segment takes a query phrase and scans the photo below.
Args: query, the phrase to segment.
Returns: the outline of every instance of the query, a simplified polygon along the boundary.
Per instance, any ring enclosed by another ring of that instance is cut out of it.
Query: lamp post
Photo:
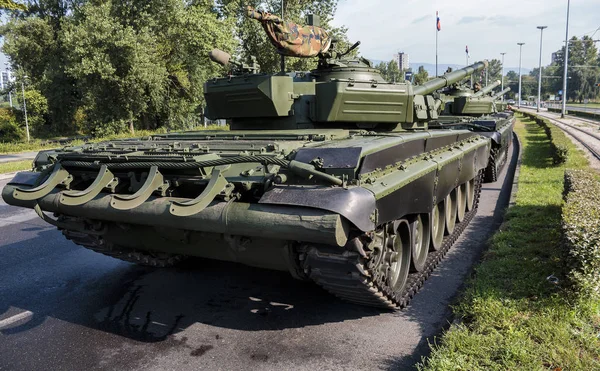
[[[541,102],[541,88],[542,66],[542,48],[543,34],[543,30],[548,27],[546,26],[537,26],[538,29],[540,29],[540,48],[539,61],[538,82],[538,91],[537,108],[537,112],[541,111],[540,110]]]
[[[503,53],[499,53],[502,55],[501,74],[501,91],[505,90],[504,89],[504,58],[505,54],[508,54],[505,52],[501,52]],[[502,94],[501,100],[503,103],[504,99],[504,94]]]
[[[520,48],[519,51],[519,76],[518,95],[518,108],[521,108],[521,103],[522,97],[521,97],[522,77],[521,73],[522,57],[522,46],[526,43],[517,43],[517,46],[518,44]]]
[[[569,20],[570,0],[567,0],[567,14],[566,27],[565,48],[564,63],[563,82],[562,107],[561,114],[561,118],[565,117],[566,110],[567,90],[567,73],[568,67],[569,45],[569,41],[568,36],[569,32]]]
[[[28,122],[27,112],[26,103],[24,86],[25,80],[28,77],[25,75],[23,75],[22,80],[22,84],[23,106],[25,122],[26,126],[26,131],[27,139],[28,143],[30,140],[30,136]]]

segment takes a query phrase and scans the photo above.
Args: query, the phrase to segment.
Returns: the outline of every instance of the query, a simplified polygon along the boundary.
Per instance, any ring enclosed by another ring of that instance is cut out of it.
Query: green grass
[[[553,165],[550,143],[542,128],[530,119],[520,119],[514,128],[522,143],[523,157],[516,203],[507,213],[503,224],[490,241],[489,247],[458,303],[452,308],[460,323],[453,326],[431,345],[431,356],[417,367],[423,370],[600,370],[600,326],[599,303],[590,299],[575,298],[562,287],[564,269],[561,245],[561,212],[564,169],[569,168],[588,169],[588,164],[582,153],[571,143],[567,163],[560,166]],[[558,277],[558,283],[554,282],[549,276]]]
[[[24,161],[20,161],[10,162],[0,163],[0,174],[8,173],[18,171],[26,170],[30,170],[32,167],[32,161],[30,160],[26,160]]]
[[[23,152],[36,151],[46,149],[56,148],[57,144],[50,144],[46,145],[40,140],[33,140],[28,143],[24,142],[12,143],[8,143],[0,142],[0,154],[7,154]]]

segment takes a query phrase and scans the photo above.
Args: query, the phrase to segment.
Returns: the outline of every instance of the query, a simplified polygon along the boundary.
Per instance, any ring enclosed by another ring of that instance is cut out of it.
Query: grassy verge
[[[32,167],[32,161],[30,160],[26,160],[24,161],[20,161],[10,162],[0,163],[0,174],[8,173],[18,171],[26,170],[30,170]]]
[[[417,367],[422,370],[589,370],[600,369],[600,341],[598,337],[600,322],[597,300],[569,296],[564,284],[564,255],[561,248],[561,210],[565,169],[586,169],[587,162],[582,153],[570,142],[567,162],[559,166],[553,164],[553,153],[550,141],[543,128],[531,120],[520,118],[515,129],[522,143],[523,157],[516,203],[507,213],[504,223],[490,241],[490,246],[454,310],[461,323],[453,326],[433,345],[430,357]]]
[[[29,142],[9,143],[0,142],[0,154],[6,154],[42,150],[63,147],[63,145],[53,142],[48,142],[48,140],[35,139]],[[111,140],[132,138],[136,138],[159,134],[165,134],[165,131],[157,131],[137,130],[134,135],[127,132],[103,137],[92,138],[87,142],[99,142]],[[197,128],[193,131],[210,130],[228,130],[228,126],[209,125],[206,128],[202,127]],[[76,140],[69,144],[72,145],[79,145],[85,142],[81,140]]]
[[[40,140],[33,140],[28,143],[3,143],[5,142],[0,143],[0,154],[7,154],[23,152],[36,151],[46,149],[56,148],[58,146],[55,144],[46,144]]]

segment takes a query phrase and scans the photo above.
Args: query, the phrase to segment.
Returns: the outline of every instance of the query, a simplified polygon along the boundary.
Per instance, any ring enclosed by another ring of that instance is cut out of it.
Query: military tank
[[[171,133],[130,140],[119,140],[39,152],[32,171],[19,172],[2,191],[2,198],[10,205],[33,208],[43,220],[57,227],[67,239],[92,250],[130,262],[158,267],[170,266],[190,256],[237,262],[256,267],[287,271],[297,279],[311,280],[342,299],[364,305],[396,310],[406,305],[476,213],[483,174],[490,154],[490,139],[469,130],[430,129],[427,123],[437,119],[438,104],[430,93],[485,67],[481,62],[433,80],[422,86],[386,83],[367,59],[346,57],[350,50],[338,53],[333,45],[318,53],[318,68],[309,72],[289,74],[262,74],[255,63],[233,63],[227,54],[214,50],[210,58],[232,69],[226,77],[209,80],[204,86],[209,118],[230,120],[231,130]]]
[[[439,122],[446,125],[460,118],[467,126],[458,124],[457,128],[469,128],[491,139],[492,148],[488,165],[484,173],[484,182],[495,182],[498,176],[506,162],[508,151],[512,143],[513,131],[515,120],[513,112],[505,109],[497,100],[510,90],[508,87],[494,94],[492,90],[501,84],[500,79],[483,88],[470,89],[464,85],[454,84],[438,93],[440,98],[444,103],[440,116]]]

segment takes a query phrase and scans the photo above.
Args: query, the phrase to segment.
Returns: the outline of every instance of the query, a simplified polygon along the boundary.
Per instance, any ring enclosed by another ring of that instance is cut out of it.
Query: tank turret
[[[498,112],[495,101],[503,94],[511,89],[507,88],[500,92],[492,96],[488,95],[496,86],[501,85],[499,80],[469,96],[457,96],[446,100],[445,106],[442,115],[449,115],[482,116]]]
[[[240,130],[261,129],[354,128],[364,128],[380,130],[407,129],[426,129],[428,120],[438,119],[438,109],[441,103],[431,95],[435,91],[458,81],[486,67],[487,62],[480,62],[431,80],[417,87],[408,82],[394,84],[386,82],[377,70],[367,59],[345,57],[351,50],[360,44],[356,43],[347,51],[340,53],[335,51],[334,46],[327,52],[319,54],[318,68],[309,72],[300,72],[278,75],[260,74],[237,63],[229,76],[208,81],[204,87],[207,109],[207,116],[211,119],[230,119],[232,129]],[[217,55],[222,56],[223,52],[213,51],[210,55]],[[230,58],[224,57],[217,61],[222,64]]]
[[[496,80],[496,81],[481,89],[473,94],[472,97],[480,97],[487,95],[487,94],[492,92],[492,90],[501,85],[501,81],[500,80]]]

